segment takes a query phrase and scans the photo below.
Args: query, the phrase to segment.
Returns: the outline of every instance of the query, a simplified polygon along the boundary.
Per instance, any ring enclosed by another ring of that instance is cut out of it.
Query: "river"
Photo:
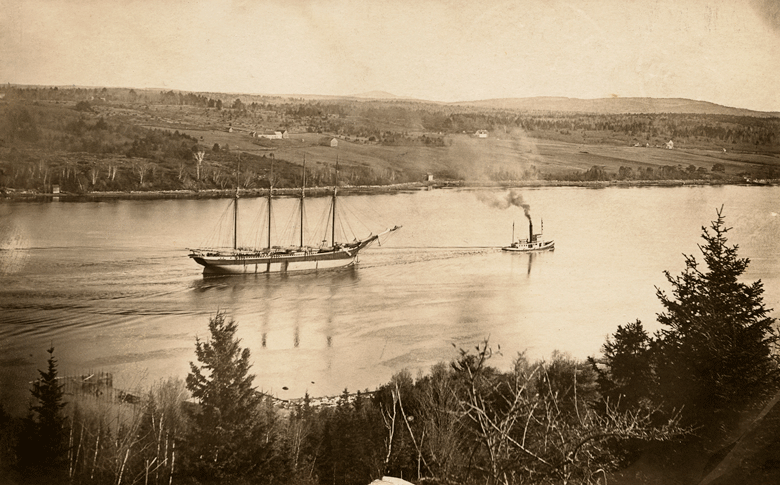
[[[699,186],[664,188],[550,188],[516,189],[530,209],[537,233],[543,223],[545,239],[555,239],[555,251],[535,254],[510,254],[497,249],[516,238],[529,232],[522,208],[505,205],[508,190],[448,189],[391,194],[343,196],[338,201],[375,233],[396,224],[404,227],[364,252],[357,267],[306,274],[203,277],[200,267],[187,257],[187,249],[203,243],[230,202],[226,200],[110,200],[95,202],[0,202],[0,402],[13,411],[24,410],[36,369],[46,369],[47,348],[54,346],[61,376],[98,371],[113,372],[115,385],[133,391],[168,377],[185,377],[194,356],[195,338],[206,338],[209,317],[223,310],[238,322],[241,343],[251,351],[256,386],[281,398],[321,396],[375,388],[405,367],[415,375],[486,339],[502,352],[491,363],[505,368],[520,351],[533,359],[549,357],[556,349],[578,359],[597,354],[606,337],[620,325],[640,318],[650,330],[658,329],[654,315],[661,310],[654,288],[669,289],[662,271],[678,274],[684,267],[684,253],[700,257],[701,228],[716,217],[716,209],[723,205],[731,243],[739,244],[739,255],[752,259],[744,280],[764,280],[766,306],[780,310],[780,187]],[[262,199],[241,199],[241,238],[252,238],[249,222],[262,210]],[[274,204],[280,212],[294,213],[294,199],[281,199]],[[315,214],[327,199],[313,199],[307,214]]]

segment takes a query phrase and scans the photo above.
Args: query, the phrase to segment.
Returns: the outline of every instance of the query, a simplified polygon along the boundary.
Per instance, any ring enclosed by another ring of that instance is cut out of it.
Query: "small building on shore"
[[[260,138],[273,139],[285,139],[289,138],[288,130],[263,130],[265,131],[256,132],[256,137]]]

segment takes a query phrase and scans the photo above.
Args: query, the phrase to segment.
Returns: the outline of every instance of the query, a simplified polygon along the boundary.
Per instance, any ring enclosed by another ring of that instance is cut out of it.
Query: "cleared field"
[[[332,147],[325,143],[335,135],[310,133],[290,133],[287,140],[263,140],[251,137],[247,126],[235,125],[232,133],[225,128],[215,129],[215,125],[227,125],[226,121],[192,110],[179,113],[174,112],[162,113],[153,120],[145,119],[144,126],[168,129],[177,129],[197,138],[200,144],[210,150],[215,143],[230,150],[269,156],[272,152],[275,158],[287,160],[295,164],[301,164],[305,154],[309,163],[328,166],[335,165],[337,158],[342,167],[366,167],[378,172],[404,174],[408,177],[421,178],[427,173],[434,174],[437,179],[463,179],[469,181],[487,180],[495,173],[504,173],[510,178],[521,178],[531,175],[563,176],[585,171],[596,165],[602,166],[609,172],[617,172],[621,166],[637,169],[680,165],[686,168],[690,165],[710,171],[715,163],[724,164],[727,174],[734,174],[754,169],[758,166],[780,167],[780,157],[776,154],[740,152],[724,152],[720,149],[708,149],[679,147],[675,148],[620,146],[608,143],[574,143],[532,137],[517,129],[508,133],[495,132],[485,139],[465,134],[446,135],[443,148],[418,145],[389,146],[337,137],[339,146]]]

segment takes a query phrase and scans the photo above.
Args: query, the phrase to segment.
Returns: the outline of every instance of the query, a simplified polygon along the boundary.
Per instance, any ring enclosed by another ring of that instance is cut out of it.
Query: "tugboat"
[[[514,223],[513,226],[513,241],[510,246],[502,247],[502,251],[519,252],[526,252],[550,250],[554,250],[554,240],[544,241],[542,236],[543,228],[543,221],[542,224],[542,231],[538,234],[533,234],[533,224],[529,217],[529,237],[526,239],[520,239],[514,242]]]

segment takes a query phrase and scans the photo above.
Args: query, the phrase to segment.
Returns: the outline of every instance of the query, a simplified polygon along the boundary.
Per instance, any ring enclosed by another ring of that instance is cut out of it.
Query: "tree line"
[[[52,347],[47,368],[32,385],[29,414],[21,420],[0,411],[0,477],[15,483],[279,483],[362,485],[387,474],[414,482],[439,484],[604,483],[650,449],[662,456],[685,448],[717,457],[734,445],[730,437],[746,417],[753,418],[780,390],[776,322],[764,304],[762,283],[740,281],[750,261],[729,244],[722,208],[710,226],[702,228],[701,260],[685,255],[685,268],[679,276],[664,273],[672,291],[656,290],[664,311],[657,316],[661,329],[651,337],[638,320],[619,327],[605,342],[601,355],[582,362],[556,352],[547,360],[531,362],[520,352],[507,371],[490,366],[490,358],[501,350],[486,340],[447,364],[441,363],[415,378],[404,370],[374,392],[349,394],[346,389],[334,407],[314,407],[308,396],[290,409],[279,408],[272,398],[255,390],[249,352],[236,337],[237,323],[222,311],[209,318],[209,338],[195,341],[195,356],[185,382],[173,378],[160,383],[142,397],[120,404],[64,396]]]
[[[51,87],[47,88],[33,87],[0,86],[0,90],[8,101],[27,101],[34,102],[38,101],[82,103],[91,103],[95,105],[115,104],[142,105],[150,105],[154,104],[216,108],[220,110],[224,107],[231,107],[231,102],[228,96],[215,94],[207,96],[203,94],[170,90],[140,90],[121,88],[67,88]],[[250,107],[260,109],[264,107],[268,108],[272,104],[253,101]],[[281,98],[264,96],[258,97],[253,97],[268,101]],[[235,101],[232,101],[234,108],[244,108],[243,104],[235,105]]]
[[[8,100],[82,102],[89,99],[94,103],[134,103],[228,109],[239,114],[255,113],[261,111],[272,112],[289,123],[303,124],[318,133],[323,130],[353,136],[375,136],[383,131],[404,132],[454,133],[519,129],[543,138],[555,133],[597,132],[642,140],[677,139],[729,146],[777,147],[780,142],[780,119],[773,117],[761,117],[715,114],[662,113],[658,114],[627,113],[621,114],[531,112],[518,110],[477,108],[457,105],[444,107],[434,104],[402,100],[300,100],[269,96],[240,96],[233,99],[225,95],[167,91],[159,91],[112,88],[27,88],[8,86],[0,88]],[[401,127],[387,131],[388,124]]]
[[[300,187],[300,166],[290,161],[275,157],[273,151],[265,155],[248,154],[231,151],[228,144],[204,147],[200,140],[178,130],[155,129],[92,114],[90,102],[80,102],[77,107],[9,104],[0,109],[0,127],[7,137],[0,141],[0,187],[46,193],[56,184],[62,192],[83,193],[95,191],[161,190],[191,190],[228,189],[238,186],[244,189],[263,189],[269,187],[272,171],[274,188]],[[372,184],[407,181],[420,175],[394,172],[389,175],[363,166],[341,164],[340,179],[345,184]],[[335,178],[335,167],[320,167],[307,169],[309,184],[333,185]]]

